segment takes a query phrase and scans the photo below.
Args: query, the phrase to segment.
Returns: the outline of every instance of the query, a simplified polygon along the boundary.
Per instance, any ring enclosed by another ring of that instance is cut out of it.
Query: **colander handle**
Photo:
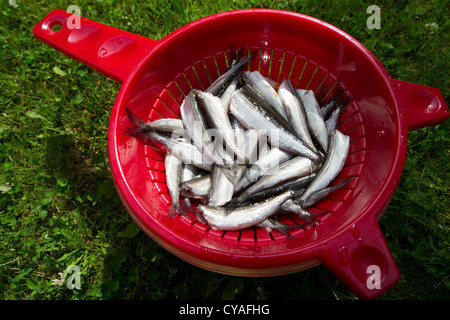
[[[370,218],[364,217],[364,218],[343,231],[332,240],[327,242],[326,246],[320,254],[320,262],[332,273],[352,292],[360,299],[375,299],[396,284],[400,278],[400,273],[383,235],[375,218]]]
[[[157,44],[157,41],[102,24],[59,9],[52,11],[35,26],[32,31],[37,39],[79,62],[120,83],[124,81],[130,76],[132,72]]]
[[[443,96],[439,89],[431,87],[393,79],[391,79],[391,83],[398,104],[402,110],[407,123],[408,130],[413,130],[442,123],[449,117],[449,110],[446,104]]]

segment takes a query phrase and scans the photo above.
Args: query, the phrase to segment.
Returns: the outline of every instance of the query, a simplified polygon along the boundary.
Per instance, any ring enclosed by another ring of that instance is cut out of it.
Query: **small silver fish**
[[[195,145],[202,154],[213,163],[224,166],[224,159],[218,154],[213,145],[211,134],[204,115],[197,104],[197,98],[198,90],[192,90],[185,98],[180,108],[182,119],[187,132]]]
[[[189,181],[193,179],[197,176],[199,170],[193,165],[192,164],[184,163],[183,162],[183,166],[182,173],[181,182]]]
[[[328,132],[330,132],[336,128],[338,123],[339,117],[343,109],[351,102],[352,96],[350,95],[344,95],[344,91],[338,96],[332,98],[329,102],[322,107],[321,111],[324,118],[326,122],[326,127]]]
[[[248,100],[257,107],[263,115],[264,115],[273,122],[274,122],[285,130],[291,133],[298,138],[296,132],[292,127],[288,119],[283,116],[272,107],[268,101],[263,98],[255,89],[248,84],[244,84],[239,90],[246,98]]]
[[[172,218],[179,214],[183,212],[180,201],[180,191],[179,186],[181,179],[182,168],[183,166],[182,161],[178,158],[170,153],[167,153],[165,157],[165,166],[166,182],[171,198],[172,202],[168,214],[169,218]]]
[[[224,108],[227,115],[229,114],[229,110],[230,106],[231,98],[232,93],[235,91],[239,82],[241,74],[239,73],[231,82],[225,90],[220,97],[220,100]]]
[[[306,186],[316,177],[316,171],[314,173],[292,180],[283,183],[270,188],[265,189],[252,195],[247,199],[246,203],[251,202],[256,202],[272,197],[288,190],[295,190],[295,197],[299,197],[304,191]]]
[[[337,184],[333,186],[322,189],[310,195],[305,201],[301,202],[302,207],[306,208],[313,205],[324,198],[332,192],[340,188],[348,183],[353,180],[353,176],[352,178],[349,178],[344,181]]]
[[[230,114],[229,116],[231,125],[234,131],[235,142],[236,146],[240,149],[243,154],[246,154],[245,149],[245,134],[247,129],[232,115]]]
[[[341,111],[343,109],[339,106],[334,110],[326,121],[325,123],[327,131],[327,132],[331,132],[336,129]]]
[[[286,119],[288,119],[277,92],[271,84],[267,81],[265,77],[263,77],[259,71],[244,71],[242,75],[243,80],[247,83],[259,93],[276,111]]]
[[[222,104],[219,97],[214,96],[209,93],[203,92],[199,90],[195,90],[199,108],[202,111],[211,127],[216,130],[215,138],[224,143],[226,151],[231,158],[237,157],[238,163],[243,164],[247,162],[244,155],[242,154],[240,149],[236,146],[234,132],[227,112],[222,108]],[[220,143],[217,140],[216,143]]]
[[[321,109],[322,117],[323,115],[324,120],[327,120],[330,116],[333,111],[336,107],[344,108],[351,100],[352,96],[350,95],[346,95],[344,90],[339,93],[334,93],[332,98],[327,102],[325,104]]]
[[[275,147],[274,147],[262,155],[254,162],[255,166],[247,169],[235,187],[235,191],[238,192],[246,188],[261,177],[265,175],[273,169],[277,167],[284,162],[293,157],[288,153]]]
[[[236,76],[238,74],[242,71],[242,68],[252,60],[255,56],[257,52],[252,52],[249,56],[245,56],[240,58],[237,63],[233,64],[229,69],[210,85],[205,91],[212,94],[216,96],[220,96],[227,87],[233,80]]]
[[[194,179],[198,171],[198,167],[197,169],[193,164],[182,163],[182,170],[181,175],[180,184],[186,181],[190,181],[190,180]],[[194,213],[194,211],[192,207],[191,199],[188,197],[184,197],[182,203],[182,205],[184,208],[192,213]]]
[[[238,197],[234,198],[231,204],[233,206],[242,204],[247,198],[256,193],[261,191],[291,180],[309,175],[318,170],[320,166],[316,164],[309,159],[302,156],[298,156],[286,161],[266,174],[242,192]]]
[[[210,179],[211,183],[210,188],[208,193],[206,205],[211,206],[222,206],[229,202],[232,198],[234,193],[234,186],[233,182],[228,179],[222,171],[215,165],[212,170]]]
[[[198,211],[212,228],[222,230],[241,230],[255,225],[263,221],[277,212],[284,202],[285,202],[293,196],[293,191],[288,191],[280,195],[274,197],[263,202],[243,207],[233,209],[224,207],[219,207],[200,205],[197,208]]]
[[[246,157],[246,163],[250,167],[257,162],[259,158],[269,151],[268,140],[268,132],[264,129],[249,129],[245,131],[243,139],[244,140],[239,142],[244,144],[239,145]],[[254,166],[259,169],[256,165]]]
[[[312,90],[308,90],[296,89],[297,95],[303,106],[306,114],[308,123],[312,137],[316,140],[322,151],[326,152],[328,148],[328,133],[326,129],[325,122],[322,115],[319,103],[318,103]]]
[[[281,83],[278,90],[278,93],[289,120],[293,128],[299,137],[301,139],[306,143],[308,147],[315,151],[316,151],[308,126],[308,122],[306,114],[302,104],[298,98],[294,88],[289,80],[285,78]]]
[[[181,119],[171,118],[166,118],[160,119],[150,122],[146,122],[141,119],[126,106],[125,107],[126,113],[129,119],[136,127],[127,128],[125,133],[126,135],[135,136],[141,133],[154,130],[155,131],[168,135],[172,134],[173,131],[178,130],[182,130],[184,127],[183,123]]]
[[[230,108],[231,112],[242,125],[249,129],[265,129],[268,133],[268,138],[271,144],[279,148],[289,152],[305,156],[316,162],[320,161],[320,157],[295,136],[278,125],[276,121],[269,117],[269,115],[265,114],[248,100],[242,92],[238,89],[233,93]]]
[[[306,189],[299,199],[299,203],[305,203],[310,196],[320,190],[326,188],[331,181],[335,178],[342,169],[345,163],[348,153],[350,140],[349,136],[345,135],[338,130],[334,130],[330,135],[330,145],[328,151],[328,153],[323,165],[319,171],[316,177]]]

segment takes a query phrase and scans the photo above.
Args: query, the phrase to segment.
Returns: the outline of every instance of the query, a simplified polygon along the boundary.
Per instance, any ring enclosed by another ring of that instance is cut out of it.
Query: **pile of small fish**
[[[277,83],[255,71],[244,70],[256,53],[242,56],[242,52],[231,56],[227,71],[204,91],[193,89],[185,98],[180,108],[182,119],[162,119],[147,123],[140,119],[126,107],[126,112],[134,127],[128,128],[125,134],[143,139],[150,139],[162,145],[167,151],[165,159],[166,181],[172,201],[168,217],[184,214],[193,220],[189,213],[194,214],[197,219],[215,229],[224,230],[242,230],[249,227],[260,227],[270,230],[275,229],[283,232],[288,236],[287,230],[301,226],[282,223],[276,218],[278,212],[290,212],[296,214],[307,224],[313,223],[319,214],[304,210],[350,181],[350,179],[329,187],[330,182],[339,174],[345,163],[349,148],[349,137],[336,129],[339,115],[351,97],[339,95],[333,97],[321,108],[312,90],[295,89],[288,79]],[[194,198],[198,204],[195,211],[192,204]]]

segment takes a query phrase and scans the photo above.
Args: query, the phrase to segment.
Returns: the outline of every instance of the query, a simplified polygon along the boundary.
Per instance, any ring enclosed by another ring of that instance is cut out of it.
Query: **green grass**
[[[32,27],[54,8],[67,9],[68,1],[17,1],[17,9],[3,0],[0,5],[0,89],[0,299],[53,299],[223,299],[355,299],[353,295],[322,266],[287,276],[268,278],[240,278],[213,273],[190,265],[163,249],[136,227],[118,198],[107,166],[107,138],[109,115],[120,85],[37,41],[31,33]],[[376,2],[381,8],[381,30],[366,29],[367,6],[374,3],[361,1],[321,1],[319,5],[314,1],[182,1],[178,2],[156,1],[127,1],[98,1],[77,1],[81,16],[157,40],[184,25],[199,18],[225,10],[255,7],[278,8],[307,14],[333,24],[353,36],[373,52],[394,78],[440,88],[447,102],[449,97],[448,67],[449,63],[449,10],[444,1],[416,1]],[[408,299],[450,299],[449,225],[450,137],[448,121],[443,124],[410,132],[407,158],[403,175],[395,195],[380,225],[402,275],[400,282],[379,298],[385,300]],[[81,290],[73,290],[52,283],[71,264],[81,268]]]

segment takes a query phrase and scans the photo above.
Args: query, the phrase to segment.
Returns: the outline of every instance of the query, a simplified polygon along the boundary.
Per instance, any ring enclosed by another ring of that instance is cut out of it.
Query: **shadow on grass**
[[[86,247],[92,242],[99,242],[105,250],[95,252],[101,262],[89,272],[94,277],[97,272],[96,280],[86,279],[86,286],[95,286],[99,289],[95,298],[105,300],[143,300],[178,299],[210,300],[225,299],[249,300],[264,299],[275,300],[298,299],[325,299],[332,300],[338,298],[351,299],[351,294],[322,266],[285,276],[255,278],[230,276],[207,271],[187,263],[164,249],[138,228],[126,211],[117,194],[111,176],[105,164],[100,171],[95,169],[98,165],[93,159],[78,152],[76,138],[70,135],[58,135],[47,138],[47,152],[45,160],[48,175],[56,176],[64,195],[66,208],[76,206],[86,221],[84,227],[77,226],[85,236]],[[85,298],[92,298],[86,294]]]
[[[73,227],[84,237],[81,251],[89,250],[96,256],[95,263],[91,267],[88,276],[92,278],[87,280],[87,286],[100,287],[101,291],[95,294],[96,298],[107,299],[112,298],[112,292],[117,291],[119,284],[124,281],[121,276],[123,267],[129,263],[130,257],[129,248],[134,245],[135,239],[119,236],[131,221],[116,192],[113,181],[107,166],[106,150],[104,159],[95,159],[77,150],[77,142],[75,137],[70,135],[57,135],[47,137],[46,142],[45,168],[49,177],[56,177],[58,188],[58,196],[63,203],[61,207],[69,212],[60,212],[56,215],[75,215],[70,219],[77,220],[77,224]],[[66,244],[72,247],[76,244]]]

